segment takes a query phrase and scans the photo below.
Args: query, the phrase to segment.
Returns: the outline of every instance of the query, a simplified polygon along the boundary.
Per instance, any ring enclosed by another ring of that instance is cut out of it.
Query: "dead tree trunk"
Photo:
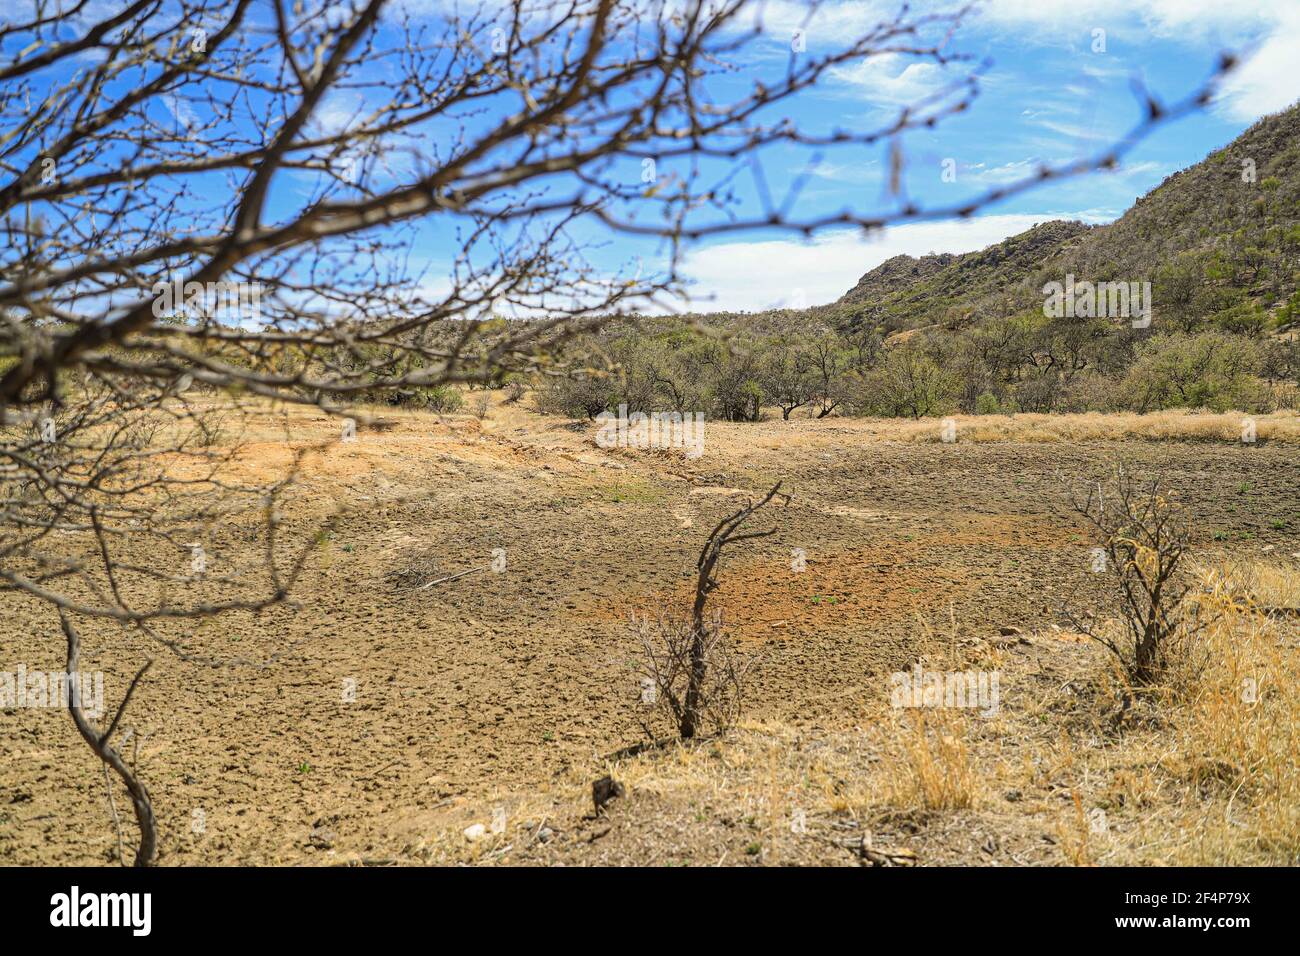
[[[693,738],[699,725],[701,694],[707,672],[708,625],[705,612],[709,594],[719,586],[713,574],[724,547],[729,544],[773,534],[775,529],[759,532],[735,534],[742,524],[777,495],[781,484],[779,481],[760,501],[748,505],[719,523],[707,539],[697,562],[697,581],[695,598],[692,611],[692,639],[689,678],[679,725],[680,738],[684,740]]]

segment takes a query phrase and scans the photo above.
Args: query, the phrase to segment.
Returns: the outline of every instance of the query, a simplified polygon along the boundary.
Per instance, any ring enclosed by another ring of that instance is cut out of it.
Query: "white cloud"
[[[1028,229],[1035,224],[1055,219],[1100,220],[1093,212],[988,215],[965,220],[903,224],[868,239],[858,230],[839,230],[822,234],[809,241],[782,239],[749,242],[737,241],[697,247],[686,254],[682,272],[696,281],[691,288],[691,306],[695,311],[758,310],[785,306],[825,304],[834,301],[850,289],[865,272],[898,254],[960,253],[981,249]]]
[[[1038,42],[1051,38],[1085,47],[1090,41],[1092,28],[1106,28],[1109,38],[1138,42],[1151,37],[1249,53],[1249,58],[1225,81],[1216,108],[1232,119],[1246,122],[1286,108],[1300,98],[1300,73],[1295,64],[1296,49],[1300,49],[1300,5],[1294,0],[1257,0],[1248,4],[1208,0],[1033,0],[991,0],[982,8],[984,24],[1015,30],[1020,37],[1029,32]]]
[[[188,131],[193,131],[200,125],[197,116],[188,101],[173,93],[164,93],[161,98],[164,105],[178,123]]]
[[[898,17],[900,5],[896,0],[822,0],[815,8],[805,0],[753,0],[733,18],[732,29],[739,32],[761,27],[765,35],[778,44],[788,44],[797,30],[810,46],[824,42],[841,42],[847,34],[862,35],[883,21]],[[504,18],[510,10],[509,0],[390,0],[386,14],[391,17],[407,15],[417,18],[447,18],[456,13],[463,18],[481,14],[480,21]],[[623,13],[635,10],[647,21],[659,16],[680,16],[696,9],[696,0],[632,0],[623,5]],[[557,5],[551,10],[543,0],[536,0],[525,9],[529,19],[535,25],[546,17],[571,16],[567,5]],[[578,15],[589,18],[592,7],[587,6]],[[951,0],[947,8],[957,9],[960,0]]]
[[[860,160],[851,164],[845,163],[834,163],[824,159],[808,169],[808,175],[820,180],[844,184],[879,184],[881,180],[880,163],[875,159]]]
[[[824,41],[842,42],[847,35],[862,35],[881,22],[891,19],[898,14],[898,5],[890,0],[826,0],[814,8],[803,0],[758,0],[737,18],[746,28],[761,25],[767,35],[777,39],[791,38],[796,30],[804,33],[810,46]]]
[[[1256,0],[1251,4],[1230,3],[1223,0],[1034,0],[1033,4],[1019,0],[989,0],[979,8],[982,16],[991,22],[1007,25],[1077,31],[1081,43],[1091,42],[1090,30],[1095,27],[1123,29],[1125,23],[1140,22],[1148,32],[1167,37],[1202,40],[1210,36],[1249,30],[1255,24],[1276,22],[1294,5],[1293,0]]]
[[[973,164],[961,171],[963,176],[979,182],[994,185],[1002,185],[1019,181],[1034,175],[1041,167],[1041,163],[1032,160],[1011,161],[997,166],[988,166],[982,163]]]
[[[933,62],[914,59],[896,53],[863,58],[850,66],[832,69],[831,78],[867,92],[876,104],[903,105],[933,95],[951,85],[955,77],[946,74],[942,67]]]
[[[1300,98],[1300,70],[1296,64],[1296,54],[1300,47],[1300,6],[1290,7],[1253,53],[1225,82],[1219,101],[1219,108],[1234,119],[1248,121],[1286,108]]]

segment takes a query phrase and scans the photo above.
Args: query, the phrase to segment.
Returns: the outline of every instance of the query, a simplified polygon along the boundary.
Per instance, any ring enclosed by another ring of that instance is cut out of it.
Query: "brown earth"
[[[1097,602],[1084,528],[1069,512],[1061,481],[1100,477],[1117,457],[1163,474],[1195,516],[1198,552],[1289,555],[1300,550],[1300,442],[1278,439],[1247,446],[1230,440],[1053,442],[916,440],[916,427],[850,421],[708,424],[703,456],[598,449],[593,427],[536,415],[497,396],[486,419],[391,413],[391,425],[310,458],[303,482],[286,510],[286,527],[305,536],[338,504],[351,509],[313,559],[294,606],[177,626],[172,633],[212,654],[278,660],[268,666],[202,666],[106,626],[87,623],[88,668],[103,669],[110,710],[144,658],[155,660],[127,715],[140,770],[159,813],[163,865],[444,861],[662,863],[855,862],[862,821],[818,816],[803,835],[762,824],[721,795],[716,808],[676,799],[664,787],[638,786],[603,819],[583,818],[588,784],[608,766],[605,756],[642,738],[630,714],[638,693],[628,615],[686,599],[697,549],[718,519],[780,479],[790,503],[761,512],[755,527],[776,527],[776,535],[742,545],[724,559],[717,601],[745,648],[760,654],[740,750],[760,761],[826,747],[843,756],[846,775],[872,773],[873,753],[855,729],[888,694],[888,674],[911,667],[921,631],[939,631],[956,644],[981,644],[1005,625],[1023,628],[1031,642],[995,651],[1026,705],[1049,699],[1096,651],[1050,628],[1065,603],[1087,607]],[[109,864],[118,851],[101,771],[60,710],[22,709],[0,713],[0,864]],[[926,862],[1063,862],[1059,841],[1010,822],[1025,813],[1012,803],[918,820],[906,815],[874,821],[876,839],[924,846]],[[32,599],[2,596],[3,669],[60,670],[64,648],[55,615]],[[239,460],[248,477],[267,477],[289,463],[291,450],[328,437],[338,426],[324,416],[294,411],[288,429],[270,413]],[[506,808],[509,836],[467,847],[461,829],[490,819],[496,806]],[[121,792],[116,799],[128,844],[135,830]],[[484,570],[424,589],[426,582],[473,567]],[[794,548],[807,552],[807,571],[791,571]],[[1300,427],[1293,416],[1271,426],[1291,437]],[[505,571],[487,568],[498,548],[506,550]]]

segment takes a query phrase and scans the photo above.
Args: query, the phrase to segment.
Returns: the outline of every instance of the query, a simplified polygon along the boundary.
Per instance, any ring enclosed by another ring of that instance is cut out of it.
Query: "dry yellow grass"
[[[1132,441],[1192,441],[1241,443],[1243,421],[1254,421],[1256,442],[1300,443],[1300,412],[1292,410],[1259,415],[1171,410],[1145,414],[1121,413],[953,415],[957,443],[1076,443]],[[220,427],[207,439],[187,442],[191,447],[259,451],[267,442],[290,448],[332,444],[338,440],[341,420],[315,408],[253,399],[234,401],[217,396],[191,396],[188,401],[196,417],[219,420]],[[848,434],[856,441],[941,443],[941,418],[833,418],[785,422],[771,409],[766,420],[756,423],[707,422],[706,428],[746,442],[784,441],[795,428],[801,443],[839,442]],[[421,410],[384,407],[362,408],[350,412],[363,432],[376,422],[398,433],[417,432],[428,438],[524,428],[529,431],[562,419],[537,415],[525,404],[507,404],[501,391],[476,393],[476,397],[487,398],[492,409],[484,420],[467,411],[443,415]],[[160,416],[156,442],[172,443],[195,428],[192,420]],[[594,446],[595,423],[589,423],[587,439],[579,445]],[[563,439],[548,431],[547,441]]]
[[[1170,721],[1174,731],[1173,749],[1164,765],[1182,776],[1202,799],[1187,799],[1183,824],[1198,836],[1174,848],[1174,860],[1189,863],[1295,862],[1300,851],[1300,659],[1294,625],[1264,613],[1262,609],[1294,609],[1300,606],[1300,577],[1294,567],[1238,562],[1205,573],[1205,604],[1218,612],[1205,632],[1207,664],[1174,704]]]
[[[919,806],[930,811],[969,808],[975,802],[978,779],[966,741],[967,727],[965,718],[955,716],[951,710],[935,710],[932,717],[924,710],[917,710],[902,736],[906,756],[905,771],[891,778],[896,783],[890,797],[903,806]]]
[[[1243,420],[1254,420],[1256,441],[1300,442],[1300,415],[1290,411],[1257,416],[1234,412],[1218,414],[1180,411],[1164,411],[1147,414],[1115,413],[980,415],[955,415],[957,441],[989,442],[1071,443],[1124,440],[1241,442]],[[940,442],[938,421],[924,420],[919,422],[889,421],[901,441]],[[885,438],[890,430],[886,427],[880,435]]]
[[[1148,442],[1200,442],[1241,446],[1244,421],[1253,421],[1255,443],[1300,444],[1300,412],[1286,411],[1257,415],[1236,412],[1216,413],[1173,410],[1146,414],[1122,413],[953,415],[957,444],[1017,443],[1074,445],[1095,443]],[[940,444],[943,418],[934,417],[917,420],[898,418],[841,418],[781,420],[778,413],[769,413],[769,417],[757,423],[706,422],[704,458],[729,457],[748,447],[779,448],[796,441],[801,448],[882,443]],[[502,410],[502,424],[520,418],[518,410]],[[584,445],[594,449],[595,425],[588,427]]]
[[[724,739],[658,750],[576,770],[557,787],[557,818],[575,819],[587,806],[575,798],[594,775],[610,772],[634,791],[750,821],[770,841],[786,839],[795,813],[819,822],[851,818],[870,833],[874,824],[899,814],[920,813],[932,821],[953,813],[1009,835],[1050,834],[1047,862],[1081,865],[1148,864],[1293,864],[1300,860],[1300,655],[1294,620],[1261,614],[1260,607],[1300,607],[1300,579],[1291,565],[1238,562],[1202,570],[1200,600],[1211,617],[1194,672],[1182,670],[1167,685],[1144,695],[1140,720],[1110,731],[1120,680],[1111,660],[1097,647],[1085,653],[1079,679],[1092,675],[1099,692],[1068,716],[1060,705],[1066,694],[1022,697],[989,719],[951,708],[895,710],[881,681],[862,687],[863,705],[858,723],[812,733],[781,724],[744,722]],[[1016,656],[983,644],[959,646],[945,636],[926,632],[918,639],[918,657],[929,667],[999,668],[1006,684],[1015,680]],[[1002,794],[1024,791],[1024,800],[1007,804]]]

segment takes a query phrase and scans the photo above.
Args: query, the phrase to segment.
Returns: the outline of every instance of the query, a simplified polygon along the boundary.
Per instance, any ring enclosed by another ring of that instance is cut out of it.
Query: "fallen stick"
[[[428,582],[414,589],[415,590],[423,590],[438,584],[443,583],[480,571],[486,570],[486,566],[481,566],[464,571]]]

